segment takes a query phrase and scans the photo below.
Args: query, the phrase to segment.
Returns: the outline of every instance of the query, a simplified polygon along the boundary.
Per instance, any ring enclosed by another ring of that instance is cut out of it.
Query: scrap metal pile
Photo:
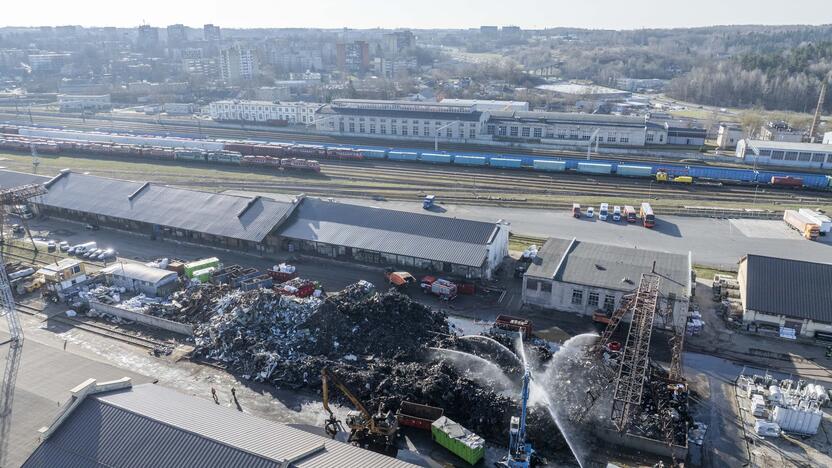
[[[507,442],[510,417],[519,411],[517,402],[464,376],[448,363],[436,359],[427,349],[453,341],[447,316],[395,292],[375,293],[370,283],[359,282],[325,299],[313,296],[299,297],[287,294],[286,290],[264,289],[245,291],[209,284],[195,286],[174,295],[168,304],[149,304],[148,313],[195,325],[195,357],[220,362],[245,378],[271,383],[277,387],[321,389],[321,369],[327,367],[353,389],[357,397],[374,409],[380,404],[394,412],[404,400],[445,408],[447,415],[485,438],[501,444]],[[563,442],[551,418],[542,409],[530,412],[530,433],[540,450],[551,452],[562,448]]]

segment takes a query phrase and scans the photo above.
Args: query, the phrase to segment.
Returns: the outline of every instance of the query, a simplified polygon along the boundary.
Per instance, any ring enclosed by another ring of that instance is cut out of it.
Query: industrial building
[[[448,104],[432,102],[370,100],[353,99],[335,99],[330,105],[322,107],[317,114],[317,130],[345,135],[365,135],[390,136],[394,138],[419,138],[461,141],[476,140],[484,131],[484,124],[488,114],[480,111],[472,104]]]
[[[784,121],[770,121],[760,128],[760,140],[798,143],[804,141],[805,132],[803,131],[792,128],[789,124]]]
[[[223,81],[230,84],[238,84],[252,80],[257,71],[257,65],[255,55],[255,51],[239,44],[235,44],[220,51],[220,76]]]
[[[748,164],[763,165],[792,166],[796,167],[825,168],[832,167],[832,145],[817,143],[810,143],[775,141],[743,139],[738,142],[735,154],[737,158],[741,159]]]
[[[324,104],[303,102],[287,102],[224,100],[209,103],[209,112],[212,119],[220,121],[241,121],[271,123],[276,122],[291,124],[310,124],[314,121],[316,112]]]
[[[126,181],[64,171],[53,178],[42,177],[36,180],[28,174],[0,170],[0,186],[16,186],[34,182],[44,183],[49,192],[31,201],[34,213],[121,230],[155,238],[264,254],[276,254],[280,252],[299,252],[371,264],[397,265],[421,270],[450,273],[469,278],[489,278],[508,253],[509,225],[500,221],[484,222],[383,209],[366,206],[331,202],[315,198],[298,197],[287,203],[257,196],[251,197],[196,191],[143,182]]]
[[[450,273],[469,278],[489,278],[508,253],[509,225],[500,222],[491,223],[331,202],[307,197],[277,232],[283,249],[372,264],[396,265],[413,269]]]
[[[652,272],[660,276],[658,315],[656,324],[669,328],[671,323],[662,323],[663,312],[672,309],[675,324],[678,330],[684,327],[693,290],[691,255],[676,254],[580,241],[575,239],[548,238],[523,277],[522,300],[524,304],[586,315],[591,315],[599,309],[611,314],[621,303],[622,297],[635,291],[638,287],[641,275]]]
[[[93,95],[58,94],[58,104],[61,112],[77,112],[90,111],[94,112],[111,110],[111,94]]]
[[[173,271],[150,267],[140,263],[120,261],[101,270],[109,285],[122,287],[129,291],[155,297],[165,297],[179,288],[178,281],[178,274]]]
[[[353,468],[410,467],[414,465],[345,443],[267,420],[153,384],[133,385],[129,377],[119,380],[99,383],[92,378],[72,389],[70,401],[58,409],[59,413],[51,425],[40,429],[40,444],[22,466],[28,468],[67,466],[84,467],[167,467],[188,468],[244,466],[249,467],[294,467],[299,468],[334,467]]]
[[[488,116],[486,128],[486,138],[498,141],[511,141],[565,145],[586,145],[590,141],[617,146],[644,146],[647,141],[645,117],[551,112],[492,111]],[[656,143],[664,143],[664,135],[657,139]]]
[[[718,148],[722,150],[736,148],[738,142],[742,139],[743,132],[741,127],[725,124],[720,124],[718,132],[717,140],[716,140]]]
[[[441,104],[462,105],[473,105],[477,110],[484,111],[530,111],[529,103],[525,101],[482,100],[478,99],[459,99],[445,98],[440,101]]]
[[[829,286],[832,282],[832,265],[827,264],[749,254],[740,260],[737,277],[740,288],[740,295],[743,311],[743,322],[747,330],[778,336],[782,328],[793,329],[796,336],[832,342],[832,290]]]

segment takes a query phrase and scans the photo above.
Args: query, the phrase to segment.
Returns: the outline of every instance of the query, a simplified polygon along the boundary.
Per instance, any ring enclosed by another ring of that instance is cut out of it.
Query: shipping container
[[[819,234],[820,226],[814,223],[809,219],[802,215],[798,211],[792,210],[785,210],[784,212],[783,219],[786,224],[796,230],[805,238],[811,240],[816,240]]]
[[[813,435],[817,433],[824,413],[811,405],[807,405],[802,408],[790,408],[777,406],[774,410],[772,417],[773,421],[779,425],[783,431],[807,435]]]
[[[413,152],[397,151],[390,151],[388,154],[388,159],[392,160],[405,161],[418,161],[418,153]]]
[[[500,330],[515,333],[522,333],[523,337],[528,340],[532,338],[533,328],[532,322],[527,319],[502,314],[497,316],[493,326],[495,331]]]
[[[473,156],[464,156],[458,155],[454,157],[454,163],[459,165],[478,166],[485,166],[486,162],[487,161],[485,157]]]
[[[485,443],[484,439],[445,416],[442,416],[431,424],[431,429],[432,439],[436,442],[464,460],[471,465],[478,463],[484,456],[485,450]]]
[[[452,157],[450,154],[428,153],[422,153],[419,158],[423,162],[443,164],[450,164],[452,161]]]
[[[384,150],[372,149],[358,149],[364,157],[368,159],[385,159],[388,152]]]
[[[513,158],[498,158],[492,157],[489,161],[489,165],[493,167],[504,168],[522,168],[522,160]]]
[[[604,174],[612,174],[612,164],[600,163],[596,163],[578,162],[577,165],[577,171],[581,173]]]
[[[619,164],[617,167],[616,173],[621,176],[634,177],[652,177],[652,167],[648,166],[624,165]]]
[[[185,264],[184,269],[184,275],[189,278],[192,278],[195,272],[201,270],[206,269],[210,267],[217,269],[222,268],[218,258],[214,257],[208,258],[191,262]]]
[[[397,420],[400,426],[407,426],[425,430],[430,430],[433,422],[443,416],[444,410],[441,408],[404,401],[403,400],[396,414]]]
[[[550,160],[546,160],[534,159],[532,165],[535,170],[546,171],[558,172],[562,172],[566,170],[566,161]]]

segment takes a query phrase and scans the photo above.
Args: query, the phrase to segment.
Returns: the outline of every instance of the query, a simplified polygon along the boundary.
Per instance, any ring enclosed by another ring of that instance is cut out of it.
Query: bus
[[[634,207],[633,206],[625,205],[624,210],[624,214],[625,220],[629,223],[635,223],[637,220],[637,213]]]
[[[641,204],[640,214],[644,227],[651,228],[655,226],[655,216],[651,207],[649,203],[645,202]]]

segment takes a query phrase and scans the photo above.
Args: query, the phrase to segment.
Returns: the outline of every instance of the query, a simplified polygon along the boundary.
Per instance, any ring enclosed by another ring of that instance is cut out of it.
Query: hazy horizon
[[[376,28],[451,29],[467,29],[487,25],[513,25],[529,29],[558,28],[556,27],[623,30],[758,25],[822,25],[832,23],[832,14],[824,14],[828,9],[828,0],[796,0],[789,3],[789,8],[783,8],[783,3],[772,0],[704,0],[681,4],[652,0],[586,0],[574,4],[561,0],[519,0],[506,10],[505,3],[494,0],[471,1],[467,0],[448,1],[424,0],[416,10],[402,8],[389,0],[320,0],[303,4],[280,2],[264,4],[250,0],[242,0],[232,3],[213,0],[202,2],[173,2],[158,0],[145,0],[140,8],[116,9],[113,1],[97,0],[81,0],[74,2],[48,0],[36,3],[36,8],[20,7],[4,11],[0,27],[29,27],[61,25],[135,27],[144,23],[159,27],[180,23],[197,28],[209,22],[227,28],[273,28],[372,29]]]

